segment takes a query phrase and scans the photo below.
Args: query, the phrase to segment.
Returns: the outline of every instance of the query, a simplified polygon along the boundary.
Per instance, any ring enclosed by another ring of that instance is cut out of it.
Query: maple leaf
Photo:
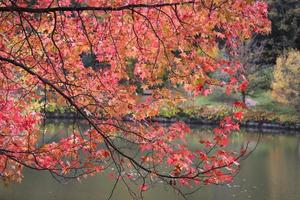
[[[140,190],[143,191],[147,191],[148,189],[148,185],[144,184],[143,183],[140,187]]]
[[[242,120],[243,116],[243,112],[236,112],[234,113],[233,113],[235,118],[238,120]]]

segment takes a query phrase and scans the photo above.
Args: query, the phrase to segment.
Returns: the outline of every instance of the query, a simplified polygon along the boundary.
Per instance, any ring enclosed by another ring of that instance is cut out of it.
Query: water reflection
[[[234,182],[226,185],[218,186],[209,186],[205,187],[188,197],[191,200],[201,199],[210,200],[227,200],[232,199],[243,200],[247,199],[270,200],[300,200],[300,139],[299,135],[291,136],[265,134],[261,135],[260,142],[255,151],[247,159],[242,162],[242,167],[239,174],[235,177]],[[94,177],[90,177],[80,183],[76,182],[70,182],[67,184],[61,184],[57,182],[47,172],[38,172],[26,169],[24,174],[25,178],[21,184],[10,184],[6,186],[2,183],[0,189],[0,199],[3,200],[68,200],[102,200],[106,199],[114,183],[108,175],[99,175]],[[57,140],[60,137],[66,134],[70,134],[75,125],[66,123],[49,124],[46,129],[45,141]],[[183,199],[172,190],[163,184],[159,184],[145,194],[145,199],[168,199],[172,200]],[[235,133],[232,138],[232,146],[237,148],[249,140],[252,149],[260,136],[256,133],[250,133],[243,132],[239,133]],[[207,129],[196,127],[189,140],[193,148],[197,148],[197,141],[199,141],[199,137],[208,137]],[[119,200],[126,200],[132,199],[122,183],[117,189],[112,199]],[[83,123],[79,126],[83,130],[87,128]]]

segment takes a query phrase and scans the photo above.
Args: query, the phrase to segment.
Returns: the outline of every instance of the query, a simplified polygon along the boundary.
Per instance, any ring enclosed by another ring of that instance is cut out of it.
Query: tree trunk
[[[246,92],[244,91],[240,92],[242,93],[242,101],[245,105],[246,103]]]

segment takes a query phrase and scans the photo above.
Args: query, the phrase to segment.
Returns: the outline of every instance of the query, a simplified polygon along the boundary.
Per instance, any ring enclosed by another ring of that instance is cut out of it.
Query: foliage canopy
[[[77,178],[115,167],[116,185],[121,179],[124,183],[141,179],[141,191],[146,190],[149,185],[162,180],[178,191],[181,185],[222,183],[231,180],[239,167],[238,160],[244,155],[246,146],[239,151],[225,150],[230,132],[238,129],[238,120],[242,117],[241,113],[226,117],[214,131],[213,139],[206,138],[200,141],[198,150],[191,150],[186,142],[186,136],[189,132],[188,126],[181,122],[177,122],[167,127],[149,122],[148,119],[156,115],[163,104],[174,105],[186,99],[177,89],[182,88],[195,94],[209,95],[211,85],[224,86],[228,94],[233,90],[245,89],[245,80],[237,77],[236,73],[240,66],[239,61],[233,61],[218,54],[218,42],[222,39],[234,55],[238,43],[254,33],[267,33],[271,27],[267,17],[267,5],[261,1],[243,0],[162,1],[120,0],[111,1],[81,0],[57,0],[19,1],[2,0],[0,4],[0,132],[0,173],[5,179],[21,181],[23,166],[38,170],[47,170],[58,178]],[[39,102],[42,107],[50,103],[69,106],[89,123],[90,129],[85,132],[76,131],[56,142],[39,142],[42,133],[37,125],[43,110],[39,113],[34,102]],[[143,90],[152,89],[151,95],[141,100],[126,64],[130,57],[135,61],[133,73]],[[231,77],[227,83],[210,77],[209,73],[217,71],[227,74]],[[167,79],[169,83],[163,87],[155,87]],[[130,116],[130,123],[123,120],[124,116]],[[89,57],[91,62],[83,61]]]

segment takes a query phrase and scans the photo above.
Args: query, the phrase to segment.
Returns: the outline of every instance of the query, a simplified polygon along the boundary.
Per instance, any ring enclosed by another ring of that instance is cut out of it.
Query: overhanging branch
[[[83,7],[78,6],[74,7],[70,6],[55,7],[43,8],[34,8],[24,7],[12,6],[0,7],[0,12],[11,12],[32,13],[51,13],[56,12],[77,11],[77,12],[84,11],[102,11],[106,12],[115,11],[130,10],[138,8],[158,8],[176,6],[192,4],[196,3],[197,2],[193,0],[191,1],[182,2],[168,3],[147,4],[129,4],[122,6],[118,6],[114,7],[110,6],[101,6],[97,7],[89,6],[81,6]]]

